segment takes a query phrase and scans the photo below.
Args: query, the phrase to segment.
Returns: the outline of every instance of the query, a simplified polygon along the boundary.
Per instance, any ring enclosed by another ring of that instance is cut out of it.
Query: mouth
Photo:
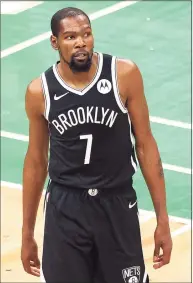
[[[81,60],[81,61],[86,59],[88,56],[87,52],[77,52],[74,57],[79,60]]]

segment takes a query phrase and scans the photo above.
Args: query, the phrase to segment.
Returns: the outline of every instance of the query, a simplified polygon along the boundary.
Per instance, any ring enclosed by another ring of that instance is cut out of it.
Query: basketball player
[[[90,20],[84,12],[75,8],[65,8],[55,13],[51,21],[51,46],[59,52],[59,61],[30,83],[26,93],[26,110],[29,120],[29,144],[24,164],[23,181],[23,218],[21,259],[26,272],[36,276],[40,276],[40,264],[34,232],[37,211],[47,173],[49,144],[50,142],[49,170],[49,183],[45,200],[45,220],[43,254],[41,268],[46,282],[83,283],[100,283],[149,282],[144,262],[138,218],[137,196],[133,184],[132,178],[137,169],[137,158],[152,198],[157,218],[157,225],[154,236],[155,242],[155,247],[153,259],[155,270],[169,263],[172,247],[167,211],[163,169],[156,142],[151,133],[148,110],[144,94],[142,78],[138,67],[131,61],[117,58],[113,56],[94,51],[94,42]]]

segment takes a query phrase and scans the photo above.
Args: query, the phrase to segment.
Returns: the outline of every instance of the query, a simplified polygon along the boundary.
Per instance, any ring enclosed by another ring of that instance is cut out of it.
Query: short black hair
[[[90,20],[87,14],[81,10],[77,8],[69,7],[68,8],[64,8],[58,11],[52,16],[51,23],[51,27],[52,33],[54,36],[58,36],[59,30],[59,25],[61,20],[68,17],[75,17],[79,15],[84,15],[88,20],[90,25]]]

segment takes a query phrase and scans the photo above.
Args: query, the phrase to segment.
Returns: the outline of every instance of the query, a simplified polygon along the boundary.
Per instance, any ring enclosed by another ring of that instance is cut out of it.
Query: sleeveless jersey
[[[48,121],[50,137],[50,142],[49,165],[48,169],[50,179],[67,187],[87,189],[94,188],[98,189],[102,188],[106,189],[128,187],[130,186],[132,177],[137,169],[137,160],[135,152],[134,141],[131,122],[127,110],[123,104],[120,97],[117,84],[116,63],[116,56],[98,53],[98,69],[95,76],[90,84],[81,90],[75,89],[66,84],[59,74],[57,67],[57,63],[41,74],[42,83],[45,99],[45,117]]]

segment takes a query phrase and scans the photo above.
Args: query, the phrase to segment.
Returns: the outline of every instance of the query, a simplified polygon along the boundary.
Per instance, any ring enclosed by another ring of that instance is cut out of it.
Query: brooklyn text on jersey
[[[103,124],[107,126],[112,127],[117,117],[118,113],[112,110],[108,109],[104,109],[104,107],[93,107],[95,106],[88,107],[87,105],[86,109],[82,107],[77,108],[76,110],[71,109],[67,112],[66,116],[64,113],[59,114],[57,119],[52,120],[52,123],[59,132],[61,134],[63,134],[65,130],[67,130],[72,127],[75,126],[82,124],[89,123]],[[100,112],[100,115],[97,114]]]

